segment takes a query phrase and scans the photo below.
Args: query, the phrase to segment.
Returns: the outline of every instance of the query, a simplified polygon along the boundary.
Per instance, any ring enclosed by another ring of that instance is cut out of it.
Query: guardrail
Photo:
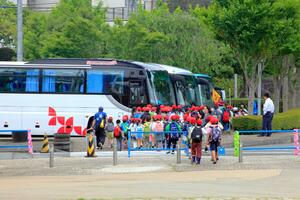
[[[297,156],[298,156],[300,151],[299,146],[299,130],[297,129],[293,129],[295,130],[251,130],[235,131],[234,138],[234,156],[239,157],[239,162],[242,162],[243,160],[243,151],[264,151],[283,150],[294,150],[294,155]],[[240,139],[240,135],[249,134],[256,134],[259,133],[294,133],[294,146],[284,146],[264,147],[243,147],[243,144]]]
[[[176,150],[177,152],[177,163],[178,163],[182,162],[180,160],[181,155],[180,154],[183,149],[185,151],[187,156],[189,155],[189,149],[188,144],[186,141],[182,140],[182,136],[187,136],[187,131],[173,131],[155,132],[134,132],[128,131],[128,158],[132,157],[131,156],[131,151],[174,151]],[[178,133],[179,135],[178,142],[179,142],[181,138],[181,144],[185,145],[185,148],[180,148],[180,145],[177,143],[176,149],[173,148],[135,148],[131,148],[132,135],[136,134],[140,134],[142,133],[144,135],[149,135],[154,134],[152,135],[163,134],[167,134]]]
[[[14,149],[23,148],[28,149],[28,153],[31,154],[33,154],[33,148],[32,141],[31,130],[0,130],[0,132],[27,132],[27,145],[0,145],[0,149]]]

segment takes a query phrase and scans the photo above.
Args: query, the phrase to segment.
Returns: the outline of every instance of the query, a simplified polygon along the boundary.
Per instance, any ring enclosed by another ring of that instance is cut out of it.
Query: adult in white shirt
[[[272,130],[272,123],[274,112],[274,106],[273,102],[270,97],[269,93],[265,93],[264,96],[265,104],[264,102],[263,109],[263,130]],[[270,132],[266,132],[268,133],[262,133],[258,136],[265,136],[270,137],[272,133]]]

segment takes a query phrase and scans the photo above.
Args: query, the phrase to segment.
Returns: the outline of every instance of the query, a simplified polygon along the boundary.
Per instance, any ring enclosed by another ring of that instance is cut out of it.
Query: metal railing
[[[128,131],[128,158],[132,157],[131,156],[131,151],[175,151],[176,149],[177,153],[177,162],[181,163],[180,162],[178,159],[179,159],[180,153],[182,150],[185,151],[187,156],[189,155],[189,149],[187,141],[182,140],[182,136],[187,136],[187,131],[173,131],[155,132],[134,132]],[[173,148],[141,148],[135,147],[137,148],[131,148],[131,146],[132,136],[136,134],[151,135],[151,134],[155,135],[160,134],[166,135],[164,134],[173,134],[171,133],[179,134],[179,135],[176,147],[175,149]],[[180,144],[182,144],[186,147],[182,148],[180,147]]]
[[[234,135],[234,156],[238,156],[239,158],[239,162],[243,162],[243,151],[257,151],[255,152],[261,151],[265,151],[284,150],[294,150],[294,156],[298,156],[300,151],[299,144],[299,132],[298,128],[293,130],[250,130],[236,131]],[[259,134],[266,133],[294,133],[293,142],[294,142],[294,146],[280,146],[262,147],[243,147],[243,144],[240,138],[240,135],[248,134],[256,134],[259,133]]]
[[[33,154],[33,148],[32,141],[31,130],[0,130],[0,132],[16,132],[14,133],[20,132],[18,133],[22,132],[26,132],[27,134],[27,145],[0,145],[0,149],[19,149],[21,148],[28,149],[28,153],[31,154]]]

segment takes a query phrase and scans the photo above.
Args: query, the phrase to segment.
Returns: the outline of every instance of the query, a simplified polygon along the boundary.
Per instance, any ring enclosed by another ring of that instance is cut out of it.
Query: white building
[[[117,18],[120,18],[124,20],[127,20],[129,15],[133,12],[136,11],[138,4],[140,0],[91,0],[92,5],[94,6],[98,5],[100,1],[102,1],[103,5],[103,6],[107,8],[107,21],[111,22],[112,21]],[[23,0],[23,3],[24,7],[28,7],[35,10],[44,12],[48,12],[51,8],[59,3],[59,0]],[[142,4],[144,8],[145,9],[150,10],[154,9],[157,0],[142,0]],[[16,0],[10,0],[15,3],[18,1]]]

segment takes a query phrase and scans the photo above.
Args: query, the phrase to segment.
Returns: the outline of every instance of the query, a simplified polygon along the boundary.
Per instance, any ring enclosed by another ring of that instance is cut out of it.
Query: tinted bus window
[[[38,92],[39,90],[39,70],[37,69],[19,69],[4,68],[0,69],[0,91],[3,92],[9,92],[13,93],[22,92]]]
[[[117,94],[119,95],[124,93],[124,70],[118,70],[100,69],[97,69],[93,70],[88,70],[87,73],[87,93],[92,93],[99,94],[103,93],[108,94]]]
[[[52,69],[46,69],[48,70],[43,70],[42,87],[42,92],[57,93],[83,93],[84,91],[84,71],[82,70],[72,70]]]

